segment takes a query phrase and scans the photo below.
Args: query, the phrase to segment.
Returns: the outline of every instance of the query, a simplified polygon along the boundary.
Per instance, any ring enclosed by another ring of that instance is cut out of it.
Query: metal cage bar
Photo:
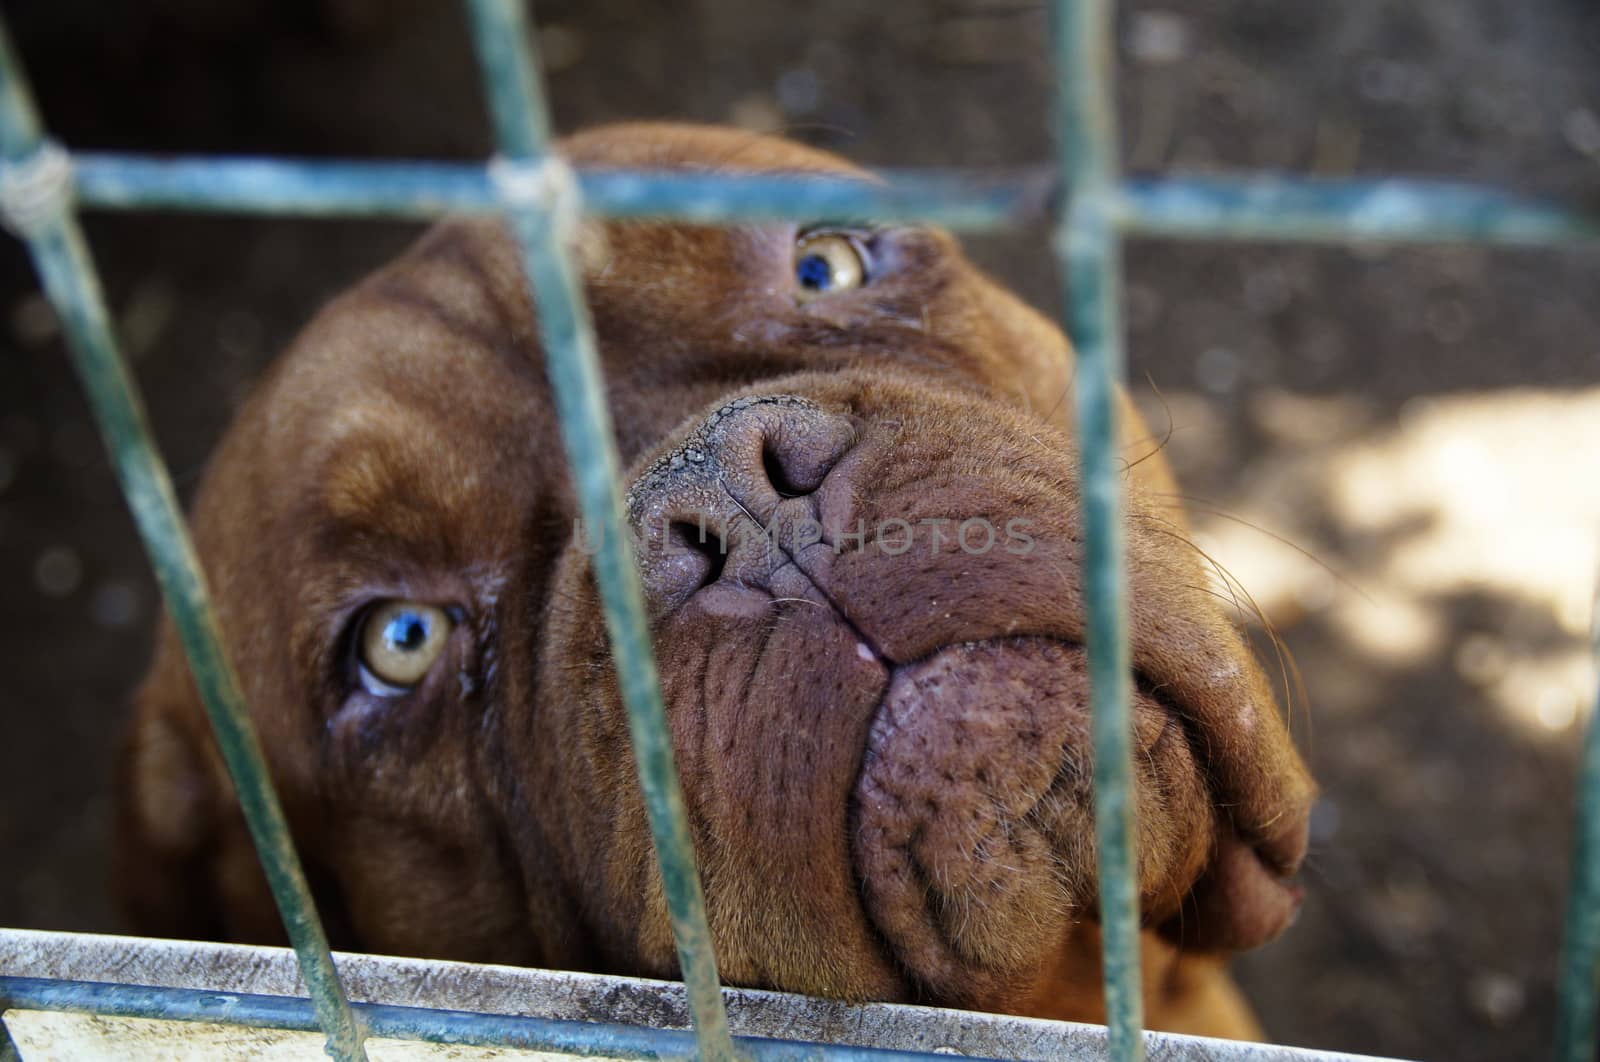
[[[476,163],[315,161],[265,158],[161,158],[85,152],[74,157],[75,190],[83,204],[112,209],[176,209],[279,214],[388,216],[426,218],[450,214],[499,213],[517,204],[486,165]],[[685,172],[662,174],[624,171],[583,171],[576,176],[584,213],[615,218],[665,217],[709,223],[773,219],[855,221],[923,221],[961,230],[1019,227],[1046,215],[1054,175],[1028,172],[1009,179],[976,173],[883,172],[870,179],[763,174],[731,175]]]
[[[1600,220],[1546,201],[1453,181],[1392,178],[1338,179],[1273,176],[1127,178],[1114,190],[1114,215],[1127,235],[1175,239],[1411,243],[1459,241],[1518,246],[1580,246],[1600,242]],[[496,214],[510,205],[485,165],[472,163],[319,161],[267,158],[154,157],[87,152],[73,154],[73,190],[82,207],[115,210],[175,210],[282,215],[429,218],[450,214]],[[806,176],[581,171],[576,174],[585,214],[616,218],[673,218],[717,224],[753,220],[920,221],[968,231],[1029,228],[1050,217],[1061,199],[1054,169],[999,178],[980,174],[882,170],[874,181]]]
[[[494,1026],[476,1022],[512,1016],[582,1024],[670,1029],[692,1046],[691,1024],[682,984],[646,979],[335,952],[342,978],[353,1000],[364,1003],[463,1013],[485,1040],[494,1040]],[[958,1056],[1032,1062],[1106,1058],[1105,1026],[928,1008],[898,1003],[853,1003],[771,991],[728,987],[724,992],[735,1042],[780,1040],[815,1045],[819,1053],[834,1047],[884,1049],[917,1054],[927,1062]],[[0,976],[98,984],[102,993],[134,988],[136,995],[123,998],[129,1018],[168,1022],[161,1030],[139,1021],[145,1033],[177,1045],[218,1042],[220,1029],[186,1030],[156,1012],[136,1013],[143,990],[153,987],[187,989],[224,997],[240,994],[297,997],[294,953],[280,948],[0,928]],[[116,1045],[116,1027],[74,1007],[80,1002],[74,993],[28,993],[7,1017],[19,1049],[49,1045],[54,1034],[83,1053]],[[1375,1062],[1367,1056],[1164,1033],[1147,1033],[1149,1053],[1167,1062]],[[390,1056],[390,1044],[370,1044],[373,1056]],[[6,989],[0,985],[0,1011],[8,1008]]]
[[[650,636],[640,578],[625,531],[620,484],[620,464],[586,303],[568,250],[579,220],[579,191],[568,165],[550,152],[548,123],[540,79],[530,50],[521,0],[469,0],[470,19],[500,152],[498,183],[518,203],[508,214],[535,297],[546,366],[582,516],[598,546],[592,558],[664,892],[701,1058],[717,1062],[731,1062],[734,1058],[690,830],[673,753]]]
[[[694,1031],[372,1003],[352,1004],[370,1036],[437,1044],[508,1048],[614,1059],[645,1060],[708,1057],[699,1025]],[[290,997],[151,986],[0,976],[0,1002],[15,1008],[126,1017],[199,1022],[310,1032],[319,1027],[309,1001]],[[931,1062],[944,1056],[924,1052],[813,1043],[743,1036],[737,1042],[738,1057],[749,1062]]]
[[[137,389],[118,350],[96,273],[71,205],[65,153],[46,139],[4,27],[0,27],[0,152],[8,222],[25,239],[43,287],[61,319],[73,360],[177,629],[289,939],[296,950],[331,1055],[341,1060],[363,1060],[362,1034],[344,996],[329,947],[212,610],[203,575],[165,467],[155,447]]]
[[[1053,18],[1058,117],[1057,147],[1067,203],[1054,238],[1066,287],[1067,319],[1077,358],[1074,380],[1084,532],[1084,581],[1093,756],[1093,790],[1104,987],[1110,1052],[1115,1059],[1137,1062],[1143,1058],[1136,836],[1122,512],[1123,493],[1116,403],[1124,372],[1120,295],[1120,240],[1116,197],[1119,144],[1114,99],[1113,6],[1110,0],[1055,0]]]
[[[1130,235],[1183,239],[1289,241],[1345,244],[1463,242],[1516,246],[1593,245],[1600,237],[1600,219],[1570,211],[1555,204],[1456,181],[1394,178],[1327,178],[1253,175],[1248,176],[1129,179],[1122,184],[1118,212],[1125,231]]]

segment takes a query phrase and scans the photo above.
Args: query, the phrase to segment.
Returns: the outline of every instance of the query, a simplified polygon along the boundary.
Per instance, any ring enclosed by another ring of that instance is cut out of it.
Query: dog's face
[[[1059,331],[968,266],[948,237],[931,229],[586,223],[577,241],[627,477],[627,506],[719,961],[729,981],[836,996],[1035,1010],[1043,983],[1094,985],[1095,890],[1077,458],[1069,422],[1071,354]],[[336,942],[377,951],[671,975],[675,958],[591,564],[593,537],[579,525],[517,251],[493,223],[450,223],[321,313],[244,409],[212,463],[195,505],[194,528],[248,700]],[[1211,591],[1160,466],[1131,427],[1127,525],[1142,909],[1155,938],[1198,949],[1246,948],[1275,934],[1290,916],[1311,788],[1256,664]],[[153,930],[271,937],[273,919],[170,629],[144,688],[125,766],[123,889]],[[780,141],[684,126],[603,129],[565,143],[578,165],[854,173],[836,159]]]

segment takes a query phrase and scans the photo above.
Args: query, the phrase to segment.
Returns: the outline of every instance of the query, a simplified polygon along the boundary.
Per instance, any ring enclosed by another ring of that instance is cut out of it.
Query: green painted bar
[[[1110,1056],[1120,1062],[1143,1060],[1136,836],[1122,514],[1122,457],[1117,435],[1116,392],[1124,376],[1120,308],[1120,238],[1116,218],[1119,138],[1116,130],[1113,34],[1114,4],[1109,0],[1057,0],[1053,6],[1054,62],[1057,78],[1058,147],[1067,205],[1055,240],[1066,286],[1068,330],[1077,350],[1075,389],[1085,533],[1084,579],[1087,615],[1099,895]]]
[[[1559,1062],[1593,1062],[1600,1036],[1596,1018],[1597,997],[1600,993],[1600,588],[1597,588],[1591,631],[1591,654],[1596,685],[1594,710],[1589,720],[1580,768],[1569,889],[1558,980],[1558,1012],[1554,1058]]]
[[[264,158],[150,157],[86,152],[74,154],[74,187],[83,206],[110,209],[168,209],[318,216],[386,216],[417,218],[502,212],[507,206],[487,167],[478,163],[314,161]],[[587,213],[617,218],[668,217],[707,223],[785,219],[803,221],[929,222],[960,230],[1015,228],[1036,222],[1049,213],[1054,177],[1037,169],[1010,179],[974,173],[883,172],[870,179],[794,175],[584,170],[577,177]]]
[[[1600,217],[1580,214],[1555,203],[1508,194],[1500,190],[1451,181],[1408,178],[1323,178],[1270,175],[1173,176],[1127,180],[1121,187],[1117,210],[1125,234],[1168,238],[1353,243],[1427,243],[1455,241],[1520,246],[1582,246],[1600,242]]]
[[[2,1018],[0,1018],[0,1062],[22,1062],[20,1053]]]
[[[43,137],[5,30],[0,26],[0,179],[5,186],[8,220],[26,240],[43,287],[61,319],[77,371],[180,636],[289,937],[296,950],[333,1058],[363,1060],[362,1034],[347,1003],[235,676],[224,650],[204,582],[168,474],[154,446],[136,388],[118,352],[93,264],[72,211],[67,174],[49,169],[65,157]]]
[[[686,1031],[616,1023],[566,1020],[361,1002],[355,1006],[374,1037],[439,1044],[519,1049],[612,1059],[684,1059],[696,1049],[695,1037]],[[176,1021],[193,1021],[258,1028],[309,1031],[316,1028],[307,999],[150,986],[0,976],[0,1007]],[[947,1054],[744,1036],[737,1041],[741,1057],[753,1062],[940,1062]]]
[[[541,82],[527,46],[529,35],[520,0],[468,0],[474,41],[481,59],[494,127],[503,154],[502,191],[527,200],[510,213],[536,300],[548,372],[584,521],[598,542],[593,561],[647,809],[701,1058],[716,1062],[732,1062],[734,1056],[680,783],[674,761],[638,573],[624,530],[618,455],[587,309],[566,243],[576,228],[580,208],[578,188],[565,164],[550,154]]]
[[[1556,203],[1459,182],[1409,178],[1319,178],[1281,175],[1171,176],[1127,179],[1118,186],[1115,214],[1124,235],[1159,238],[1318,242],[1430,243],[1456,241],[1517,246],[1584,246],[1600,242],[1600,216],[1581,214]],[[584,170],[577,175],[587,214],[617,218],[672,218],[708,223],[769,220],[918,221],[969,231],[1028,228],[1055,210],[1055,174],[1035,167],[1006,178],[971,172],[880,171],[874,181],[809,176]],[[497,213],[507,206],[486,167],[476,163],[315,161],[266,158],[152,157],[86,152],[73,154],[75,192],[86,209],[166,209],[317,216],[387,216],[411,218]]]

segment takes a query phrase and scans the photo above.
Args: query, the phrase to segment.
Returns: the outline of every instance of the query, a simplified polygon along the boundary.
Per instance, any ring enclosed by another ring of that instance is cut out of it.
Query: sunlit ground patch
[[[1311,398],[1270,391],[1253,399],[1247,421],[1272,443],[1267,457],[1242,456],[1244,446],[1203,398],[1165,395],[1175,429],[1170,451],[1194,472],[1185,481],[1214,481],[1230,493],[1193,504],[1197,543],[1237,580],[1232,592],[1242,585],[1272,621],[1285,627],[1316,615],[1344,641],[1353,666],[1409,667],[1431,659],[1447,665],[1484,694],[1509,719],[1541,733],[1565,731],[1593,704],[1595,678],[1588,650],[1590,616],[1600,562],[1600,391],[1512,391],[1415,399],[1387,422],[1363,398]],[[1237,479],[1204,462],[1231,457],[1239,462]],[[1167,415],[1158,405],[1150,413],[1158,432]]]

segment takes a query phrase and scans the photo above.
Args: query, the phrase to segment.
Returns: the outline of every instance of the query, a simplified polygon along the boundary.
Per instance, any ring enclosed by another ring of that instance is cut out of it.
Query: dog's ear
[[[142,934],[193,939],[258,939],[270,943],[281,937],[273,906],[231,786],[214,745],[198,693],[169,622],[164,624],[154,665],[134,699],[131,723],[124,737],[117,774],[117,812],[114,819],[112,890],[130,924]]]
[[[217,903],[205,869],[215,845],[218,824],[219,788],[207,761],[208,751],[193,726],[198,695],[186,669],[167,666],[165,647],[134,699],[132,718],[120,751],[112,887],[130,923],[143,934],[199,939],[214,935],[218,928]]]

